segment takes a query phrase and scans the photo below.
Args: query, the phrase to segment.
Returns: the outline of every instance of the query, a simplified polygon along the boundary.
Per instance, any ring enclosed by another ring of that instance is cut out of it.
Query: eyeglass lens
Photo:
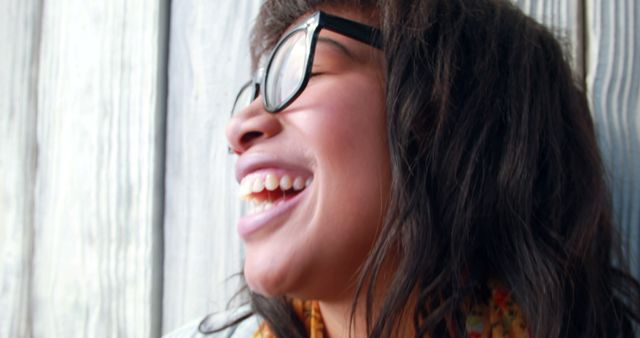
[[[278,48],[273,55],[272,60],[266,75],[265,91],[266,105],[270,110],[274,110],[293,96],[300,87],[304,79],[307,54],[306,41],[306,30],[297,30],[289,35],[286,39],[282,41]]]
[[[301,29],[293,32],[282,41],[278,45],[272,57],[265,76],[265,88],[260,88],[265,98],[266,108],[273,111],[279,108],[295,95],[302,85],[304,80],[308,55],[307,46],[307,33],[305,29]],[[255,83],[251,83],[241,89],[233,106],[232,115],[234,115],[247,107],[257,96]]]
[[[231,114],[232,116],[238,113],[250,105],[256,97],[256,83],[251,82],[242,87],[236,98]]]

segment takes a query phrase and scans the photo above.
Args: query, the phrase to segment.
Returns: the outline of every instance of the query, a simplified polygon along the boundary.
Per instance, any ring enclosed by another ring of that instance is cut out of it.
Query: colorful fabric
[[[504,288],[494,286],[491,290],[491,296],[488,304],[480,305],[475,306],[470,312],[467,317],[467,326],[468,338],[529,338],[530,335],[523,319],[520,308],[513,300],[510,295]],[[303,321],[308,334],[307,338],[323,338],[328,337],[323,322],[318,301],[304,301],[295,299],[292,303],[295,312]],[[268,327],[267,323],[263,321],[260,325],[257,331],[253,334],[253,338],[277,338]]]
[[[318,301],[303,301],[295,298],[292,302],[293,309],[300,319],[303,320],[304,325],[308,334],[307,338],[323,338],[328,337],[323,322]],[[264,320],[260,325],[257,331],[253,334],[253,338],[276,338],[275,334],[269,328]]]
[[[469,338],[529,338],[530,335],[526,326],[519,307],[513,300],[508,292],[503,287],[493,287],[491,290],[491,296],[488,304],[484,305],[477,305],[467,316],[467,332]]]

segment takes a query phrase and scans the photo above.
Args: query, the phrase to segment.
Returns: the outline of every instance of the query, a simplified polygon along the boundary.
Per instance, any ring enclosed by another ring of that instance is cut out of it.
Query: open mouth
[[[242,179],[240,187],[240,194],[241,198],[250,202],[247,215],[255,215],[275,208],[299,194],[311,185],[313,178],[283,173],[279,174],[275,172],[263,172],[248,175]]]

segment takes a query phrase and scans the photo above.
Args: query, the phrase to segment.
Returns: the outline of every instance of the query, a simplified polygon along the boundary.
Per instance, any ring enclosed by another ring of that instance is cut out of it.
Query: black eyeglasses
[[[318,11],[302,23],[286,33],[276,45],[268,60],[264,71],[259,71],[257,76],[242,87],[236,97],[231,114],[233,115],[245,108],[258,97],[262,90],[264,109],[272,114],[283,110],[288,106],[303,92],[310,78],[317,41],[321,29],[327,29],[380,49],[382,48],[382,41],[381,32],[373,27]]]

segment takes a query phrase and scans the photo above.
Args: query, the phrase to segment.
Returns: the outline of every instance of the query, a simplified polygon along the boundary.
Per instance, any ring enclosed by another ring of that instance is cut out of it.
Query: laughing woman
[[[237,176],[243,195],[255,205],[236,225],[245,245],[244,276],[249,303],[228,313],[209,316],[198,325],[177,331],[169,337],[542,337],[634,337],[633,329],[640,319],[640,285],[624,268],[587,101],[583,92],[576,84],[559,45],[549,32],[507,2],[495,0],[359,0],[266,0],[252,32],[253,79],[239,93],[227,131],[229,146],[237,156]]]

